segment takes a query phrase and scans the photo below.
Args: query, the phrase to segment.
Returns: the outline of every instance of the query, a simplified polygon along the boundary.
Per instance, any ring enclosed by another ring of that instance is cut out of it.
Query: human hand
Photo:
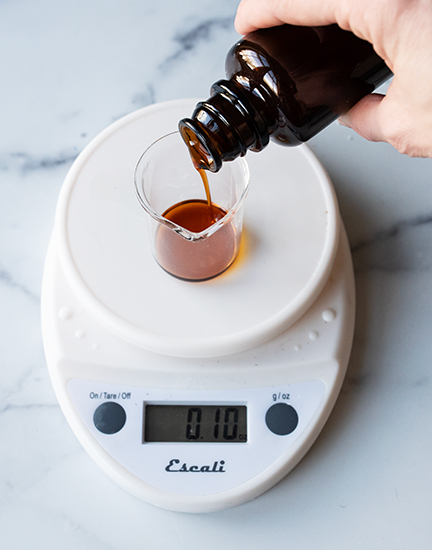
[[[236,19],[236,30],[243,35],[258,29],[287,23],[297,25],[319,26],[337,23],[342,29],[351,31],[359,37],[370,42],[379,56],[383,59],[395,75],[385,95],[375,93],[365,97],[338,119],[342,124],[351,128],[368,140],[388,142],[402,153],[415,157],[432,157],[432,0],[426,0],[331,0],[242,0],[239,6]]]

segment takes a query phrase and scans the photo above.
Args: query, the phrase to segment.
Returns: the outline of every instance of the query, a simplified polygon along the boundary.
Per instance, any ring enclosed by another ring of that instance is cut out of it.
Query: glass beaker
[[[246,161],[241,158],[224,164],[223,168],[217,173],[206,172],[211,196],[211,203],[206,195],[204,184],[199,172],[195,169],[186,146],[178,131],[157,139],[141,156],[135,169],[135,185],[139,201],[148,214],[148,225],[153,255],[158,263],[165,271],[178,278],[190,281],[201,281],[213,278],[226,270],[234,261],[239,251],[243,221],[243,206],[249,185],[249,171]]]

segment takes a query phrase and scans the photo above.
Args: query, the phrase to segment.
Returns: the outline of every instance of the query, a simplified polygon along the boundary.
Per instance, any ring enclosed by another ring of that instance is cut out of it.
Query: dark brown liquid
[[[213,158],[208,153],[204,146],[200,142],[197,138],[196,134],[187,127],[184,126],[179,128],[182,137],[187,146],[193,165],[200,172],[207,195],[208,183],[207,176],[205,170],[209,169]]]
[[[210,236],[198,241],[190,241],[179,235],[171,229],[161,225],[156,236],[156,257],[161,267],[171,274],[178,278],[192,281],[201,281],[212,278],[226,270],[235,259],[238,247],[237,238],[237,233],[233,225],[229,222]],[[207,201],[198,199],[180,202],[170,207],[163,215],[167,219],[188,230],[196,233],[200,233],[225,216],[227,212],[213,203],[210,208]]]
[[[180,202],[172,206],[163,213],[163,217],[172,221],[178,225],[192,232],[198,233],[206,229],[226,215],[226,211],[214,204],[209,205],[207,201],[197,199]]]
[[[217,215],[213,211],[213,204],[212,202],[210,188],[206,171],[202,168],[197,168],[199,167],[195,166],[202,180],[206,196],[207,204],[211,217],[213,218]],[[210,224],[215,222],[218,219],[213,219]]]

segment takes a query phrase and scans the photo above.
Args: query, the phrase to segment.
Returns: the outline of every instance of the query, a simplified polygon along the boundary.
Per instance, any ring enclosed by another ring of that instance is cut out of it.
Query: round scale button
[[[126,412],[122,406],[115,402],[105,402],[97,407],[94,413],[93,418],[94,425],[100,432],[108,435],[117,433],[122,429],[126,421]]]
[[[297,427],[299,420],[297,412],[292,406],[285,403],[278,403],[271,406],[267,411],[265,418],[266,425],[270,431],[277,435],[287,435],[293,432]]]

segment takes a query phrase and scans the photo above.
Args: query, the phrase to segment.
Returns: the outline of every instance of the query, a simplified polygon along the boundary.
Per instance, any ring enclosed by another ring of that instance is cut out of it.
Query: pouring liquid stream
[[[205,191],[206,200],[194,199],[183,201],[172,206],[163,213],[163,217],[168,219],[190,231],[197,232],[203,231],[226,215],[226,211],[212,202],[210,188],[207,173],[204,162],[203,156],[205,152],[201,145],[195,140],[193,140],[191,135],[188,141],[188,148],[192,163],[194,167],[200,175]]]

